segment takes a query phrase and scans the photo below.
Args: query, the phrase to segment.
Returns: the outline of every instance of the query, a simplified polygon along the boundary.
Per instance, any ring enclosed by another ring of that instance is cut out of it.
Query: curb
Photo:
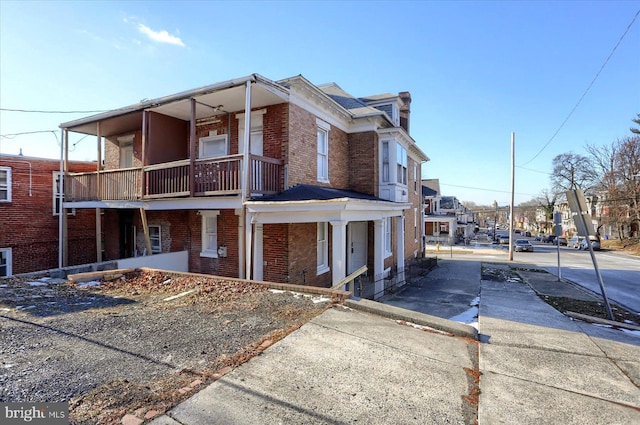
[[[345,301],[345,306],[358,310],[374,314],[396,320],[401,320],[432,328],[438,330],[449,333],[453,335],[478,340],[478,331],[474,327],[446,319],[417,312],[360,298],[352,298]]]

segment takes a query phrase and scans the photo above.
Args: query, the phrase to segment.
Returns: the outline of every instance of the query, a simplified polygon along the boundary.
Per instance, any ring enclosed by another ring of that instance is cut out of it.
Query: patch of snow
[[[43,277],[38,280],[45,282],[54,279],[50,277]]]
[[[640,338],[640,331],[636,330],[632,330],[621,328],[621,330],[625,333],[630,334],[634,336],[636,336]]]
[[[162,300],[165,301],[170,301],[175,299],[180,298],[187,295],[192,293],[196,291],[196,289],[194,289],[180,293],[176,295],[171,296],[164,299]]]
[[[48,283],[40,281],[34,281],[32,282],[27,282],[28,285],[36,287],[43,286],[47,286],[48,284]]]
[[[479,306],[480,301],[480,297],[479,296],[477,297],[473,300],[472,301],[469,305],[472,306]]]
[[[311,299],[314,304],[318,303],[329,302],[331,301],[330,298],[325,297],[321,296],[316,296],[318,297],[311,297]]]
[[[102,282],[98,281],[90,281],[88,282],[79,282],[77,286],[82,288],[83,287],[87,287],[100,286]]]
[[[16,309],[19,310],[26,310],[36,308],[36,306],[35,305],[32,305],[28,306],[16,306]]]
[[[5,364],[2,366],[6,369],[13,367],[15,366],[12,364]]]
[[[478,315],[479,308],[474,306],[466,311],[448,319],[450,320],[470,325],[475,322],[477,327]]]
[[[410,326],[419,330],[426,330],[445,335],[448,335],[448,333],[437,329],[432,328],[428,326],[421,325],[411,322],[399,320],[396,320],[396,323],[400,324],[404,324],[408,326]]]
[[[276,289],[268,289],[273,293],[274,293],[278,294],[286,292],[287,291]]]
[[[0,311],[6,311],[8,312],[12,310],[9,308],[0,308]]]

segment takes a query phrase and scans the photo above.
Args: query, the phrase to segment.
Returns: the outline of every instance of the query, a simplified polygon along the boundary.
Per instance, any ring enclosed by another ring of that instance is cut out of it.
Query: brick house
[[[189,271],[252,279],[330,287],[365,264],[371,290],[381,296],[385,279],[402,273],[406,262],[422,254],[420,163],[429,160],[409,134],[409,92],[355,98],[335,84],[314,85],[300,75],[275,82],[254,74],[62,124],[63,134],[74,132],[96,136],[99,155],[104,151],[104,168],[93,173],[69,173],[65,181],[65,208],[104,210],[105,254],[107,259],[188,250]]]
[[[0,159],[0,276],[5,276],[49,269],[58,267],[59,262],[60,194],[58,182],[60,169],[60,160],[1,154]],[[96,218],[95,211],[90,209],[71,209],[67,214],[68,264],[73,265],[96,262]],[[68,162],[68,169],[74,172],[86,172],[96,170],[96,164],[89,162]]]
[[[465,207],[456,197],[450,196],[441,196],[439,179],[426,179],[421,181],[424,210],[424,229],[425,241],[428,243],[440,243],[453,244],[473,237],[475,228],[474,217],[472,211]]]

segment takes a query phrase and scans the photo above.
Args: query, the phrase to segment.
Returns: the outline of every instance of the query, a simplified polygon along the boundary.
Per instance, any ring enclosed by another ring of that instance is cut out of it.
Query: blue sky
[[[631,121],[640,111],[640,16],[634,23],[576,110],[548,146],[541,152],[588,87],[640,9],[640,1],[494,2],[313,2],[175,2],[165,1],[85,2],[0,0],[0,109],[63,111],[101,111],[131,105],[145,98],[154,98],[253,73],[275,80],[301,74],[315,84],[333,81],[355,96],[410,90],[412,97],[411,135],[431,160],[422,169],[427,178],[439,178],[443,194],[479,204],[510,203],[510,134],[516,133],[516,204],[532,199],[548,186],[553,156],[568,152],[585,154],[585,144],[605,145],[630,134]],[[0,137],[0,153],[59,158],[58,124],[91,114],[48,114],[0,111],[0,135],[51,130],[56,132]],[[71,159],[95,160],[95,138],[75,139]]]

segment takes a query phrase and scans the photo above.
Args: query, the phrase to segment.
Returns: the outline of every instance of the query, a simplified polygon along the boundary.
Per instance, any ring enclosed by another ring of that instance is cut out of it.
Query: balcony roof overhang
[[[74,132],[92,135],[98,135],[98,123],[100,123],[100,135],[106,137],[121,134],[140,129],[142,124],[143,111],[152,111],[186,121],[191,120],[191,109],[190,100],[195,99],[197,103],[195,119],[205,118],[230,112],[245,111],[245,89],[247,81],[253,83],[251,97],[251,108],[259,108],[283,102],[288,100],[289,92],[287,88],[257,74],[252,74],[245,77],[226,81],[155,99],[145,101],[126,107],[109,111],[61,124],[60,128]]]

